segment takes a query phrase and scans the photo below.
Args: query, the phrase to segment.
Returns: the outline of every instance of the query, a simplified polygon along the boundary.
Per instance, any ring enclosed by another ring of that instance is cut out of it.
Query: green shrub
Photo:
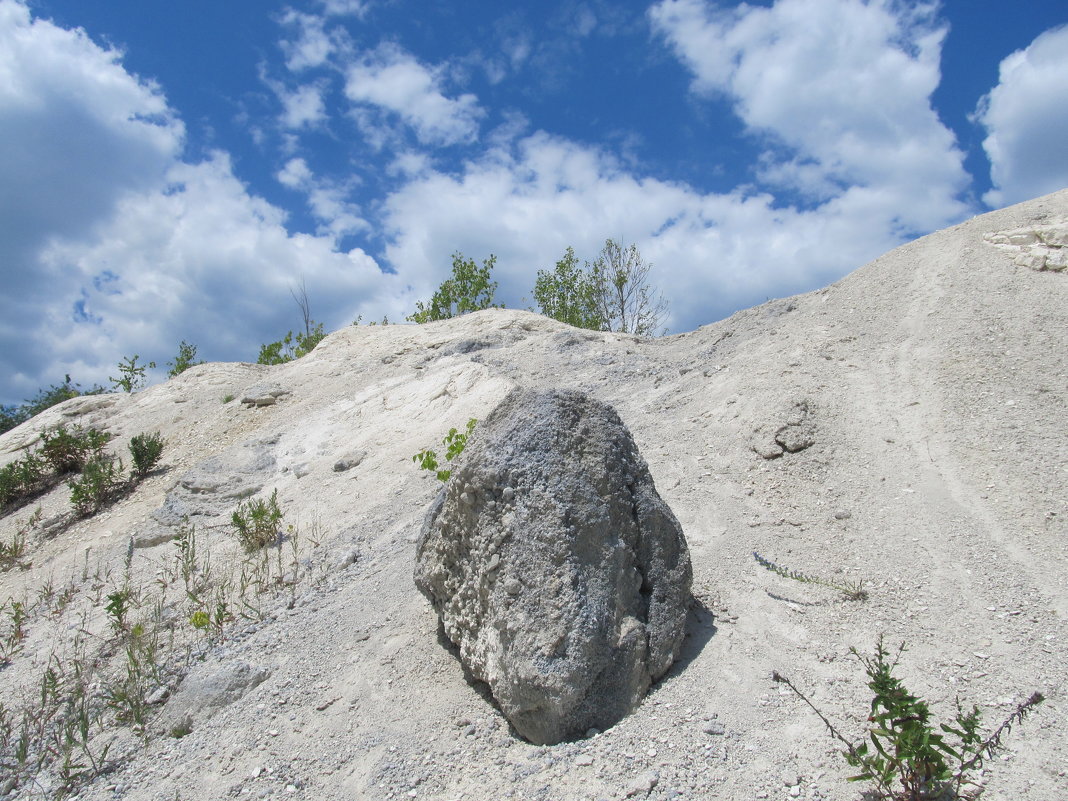
[[[135,479],[141,479],[153,469],[160,459],[165,442],[159,433],[147,434],[142,433],[134,436],[129,443],[129,448],[133,462],[132,475]]]
[[[107,435],[95,429],[68,431],[64,426],[41,434],[41,445],[35,450],[27,452],[23,457],[0,468],[0,510],[15,505],[56,485],[62,476],[81,470],[88,459],[99,452],[108,439]]]
[[[270,365],[283,364],[292,361],[310,353],[325,336],[322,323],[317,323],[308,331],[303,333],[298,331],[295,335],[292,331],[288,332],[282,340],[272,343],[262,345],[257,360],[257,364]]]
[[[41,438],[40,454],[49,464],[54,472],[59,476],[80,471],[89,458],[100,451],[110,438],[107,434],[96,429],[83,430],[76,428],[69,432],[63,425],[51,431],[42,433]]]
[[[25,498],[32,496],[46,487],[48,473],[46,464],[36,453],[30,452],[25,456],[0,468],[0,508],[4,508]]]
[[[461,432],[454,428],[450,429],[448,433],[442,440],[442,444],[446,446],[445,459],[450,463],[465,450],[466,443],[478,420],[473,418],[468,421],[465,431]],[[413,462],[418,463],[421,469],[433,471],[438,479],[443,482],[447,482],[451,475],[451,469],[441,468],[436,452],[431,449],[425,449],[412,457]]]
[[[1035,692],[1024,702],[985,740],[980,733],[980,712],[977,706],[965,713],[958,700],[954,725],[940,724],[937,731],[933,727],[928,703],[910,693],[893,672],[906,648],[903,642],[892,662],[880,636],[873,657],[862,656],[855,648],[849,649],[862,663],[869,680],[867,687],[874,693],[867,719],[870,724],[867,736],[857,744],[844,737],[838,730],[790,680],[776,671],[772,680],[785,684],[815,711],[832,735],[846,746],[845,758],[849,765],[861,770],[848,781],[872,781],[876,789],[865,796],[888,801],[937,801],[974,797],[962,794],[963,785],[970,783],[966,774],[981,767],[985,757],[991,757],[1001,746],[1001,737],[1045,699],[1041,693]],[[957,739],[952,746],[947,740],[947,735]]]
[[[20,406],[9,405],[0,407],[0,434],[7,431],[47,409],[64,401],[78,396],[99,394],[107,391],[102,386],[95,385],[85,391],[81,390],[80,385],[73,382],[68,373],[63,383],[39,390],[36,396],[26,401]]]
[[[277,541],[279,536],[279,526],[283,516],[277,501],[277,490],[274,490],[268,500],[252,499],[239,505],[238,509],[232,515],[231,521],[238,539],[247,552],[258,550]]]
[[[116,496],[126,483],[122,479],[122,462],[107,454],[97,453],[85,463],[80,476],[67,482],[70,489],[70,502],[78,516],[85,517],[93,515]]]

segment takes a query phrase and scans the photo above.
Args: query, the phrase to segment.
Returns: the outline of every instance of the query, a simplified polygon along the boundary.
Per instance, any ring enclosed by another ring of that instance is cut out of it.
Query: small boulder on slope
[[[582,736],[589,728],[606,729],[634,710],[652,683],[670,668],[682,644],[692,576],[687,546],[679,523],[659,494],[630,434],[612,408],[579,392],[514,390],[475,430],[460,463],[428,512],[417,547],[416,584],[437,611],[447,637],[458,646],[461,660],[474,677],[486,683],[500,708],[519,734],[534,743],[550,744]]]

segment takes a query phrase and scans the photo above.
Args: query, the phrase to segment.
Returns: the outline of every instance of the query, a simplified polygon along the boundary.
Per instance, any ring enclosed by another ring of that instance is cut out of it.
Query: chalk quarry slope
[[[1034,270],[1036,255],[1061,253],[1023,234],[1068,228],[1068,190],[980,217],[900,247],[823,290],[764,304],[693,332],[655,339],[577,330],[527,312],[493,310],[424,326],[350,327],[329,335],[309,356],[287,365],[206,364],[137,394],[73,399],[0,438],[0,459],[11,460],[46,427],[61,422],[107,427],[118,446],[139,431],[160,431],[167,440],[162,469],[112,509],[51,536],[33,534],[30,569],[0,573],[1,597],[34,597],[46,579],[79,585],[78,603],[92,596],[88,571],[120,573],[132,540],[131,573],[148,583],[173,559],[174,522],[189,513],[219,570],[242,557],[225,523],[241,494],[272,492],[309,549],[295,591],[271,601],[261,622],[237,620],[193,664],[201,672],[245,660],[267,678],[212,715],[192,707],[192,731],[181,739],[110,734],[122,764],[81,791],[80,799],[262,798],[353,799],[859,799],[837,745],[810,709],[770,679],[773,669],[788,675],[850,736],[860,735],[870,697],[851,647],[870,653],[878,635],[909,645],[898,672],[945,719],[957,698],[979,704],[990,726],[1036,689],[1049,698],[1010,738],[984,774],[987,799],[1068,799],[1068,705],[1068,272]],[[548,748],[518,740],[438,638],[436,618],[412,582],[415,538],[440,484],[410,460],[453,427],[483,416],[516,385],[582,389],[613,406],[633,433],[661,493],[682,524],[693,559],[695,599],[682,659],[632,716],[593,738]],[[27,647],[3,673],[2,701],[9,703],[43,666],[65,626],[35,617],[28,627]],[[869,599],[850,602],[831,589],[790,581],[759,567],[752,552],[791,569],[841,582],[863,581]],[[272,405],[253,407],[239,402],[257,384],[280,393]],[[40,499],[45,519],[66,509],[65,488]],[[180,691],[163,706],[160,721],[182,712]],[[83,626],[103,630],[103,609],[91,607]],[[19,513],[0,521],[0,539],[10,538]]]

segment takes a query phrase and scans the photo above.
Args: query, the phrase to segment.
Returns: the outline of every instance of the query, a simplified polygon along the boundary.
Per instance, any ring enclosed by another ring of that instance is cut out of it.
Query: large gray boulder
[[[682,643],[692,575],[687,546],[678,522],[659,494],[630,434],[612,408],[579,392],[515,390],[477,427],[458,466],[428,512],[417,547],[416,584],[437,611],[447,637],[459,648],[460,658],[474,677],[487,683],[498,705],[519,734],[537,744],[552,744],[613,725],[637,706],[652,682],[669,670]]]

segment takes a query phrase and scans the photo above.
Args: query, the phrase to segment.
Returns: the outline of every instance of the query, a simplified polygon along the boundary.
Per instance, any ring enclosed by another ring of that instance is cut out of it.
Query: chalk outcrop
[[[474,677],[487,683],[505,716],[522,736],[535,743],[554,743],[613,725],[637,706],[651,684],[669,669],[679,652],[690,597],[691,565],[681,526],[660,496],[630,434],[613,409],[579,392],[518,390],[510,394],[476,430],[462,463],[428,512],[418,545],[415,582],[437,611],[447,637],[458,646],[461,660]]]

